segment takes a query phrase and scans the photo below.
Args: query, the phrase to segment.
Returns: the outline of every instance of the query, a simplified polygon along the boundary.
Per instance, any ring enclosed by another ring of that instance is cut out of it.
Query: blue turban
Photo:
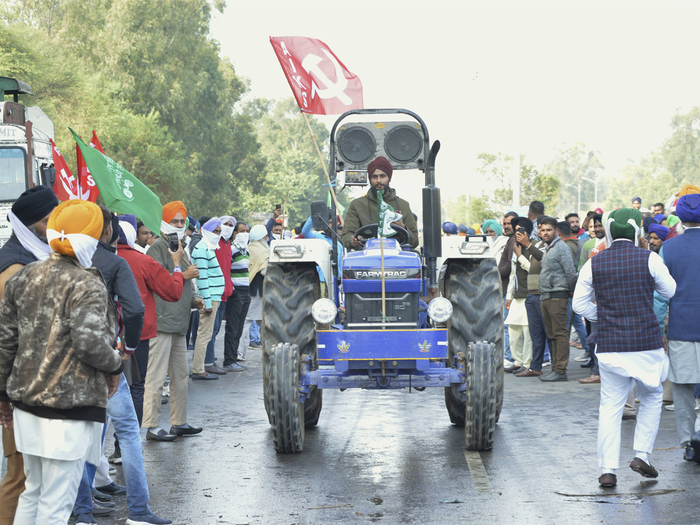
[[[642,201],[641,197],[637,197],[639,196],[632,198],[632,203],[637,202],[642,203]]]
[[[495,231],[498,236],[501,236],[503,232],[503,229],[501,225],[495,220],[491,219],[484,222],[482,226],[482,230],[485,234],[487,228],[490,228]]]
[[[682,222],[687,222],[700,223],[700,194],[690,194],[680,197],[676,205],[676,214]]]
[[[649,227],[654,224],[658,224],[658,222],[652,217],[647,217],[643,219],[643,227],[647,234],[649,233]]]
[[[476,230],[474,228],[468,227],[466,233],[468,236],[472,235],[476,235]]]
[[[655,221],[659,223],[659,224],[664,220],[668,217],[667,216],[663,214],[658,214],[654,216]]]
[[[442,225],[442,229],[444,233],[448,234],[457,235],[458,232],[456,224],[451,222],[444,222]]]
[[[203,226],[202,224],[202,229],[207,230],[205,231],[213,232],[216,228],[221,226],[221,221],[219,218],[215,217],[206,222]]]
[[[464,224],[460,224],[458,227],[458,232],[466,234],[467,230],[467,228]]]
[[[658,224],[653,224],[649,226],[649,234],[654,233],[663,241],[665,241],[670,231],[668,227]]]
[[[122,222],[127,222],[131,224],[136,232],[138,233],[137,228],[137,223],[135,215],[131,214],[124,215],[119,215],[118,220]],[[120,226],[119,231],[119,239],[118,244],[128,244],[126,236]]]

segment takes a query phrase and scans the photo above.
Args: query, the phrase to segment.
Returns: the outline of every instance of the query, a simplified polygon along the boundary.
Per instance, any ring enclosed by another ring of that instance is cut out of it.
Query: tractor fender
[[[306,263],[313,262],[319,267],[325,279],[326,283],[333,282],[331,250],[331,246],[327,241],[320,239],[289,239],[285,240],[275,240],[270,243],[269,263],[287,264]]]

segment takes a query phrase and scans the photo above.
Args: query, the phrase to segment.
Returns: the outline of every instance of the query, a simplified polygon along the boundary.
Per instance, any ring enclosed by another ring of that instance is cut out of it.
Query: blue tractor
[[[380,154],[391,159],[394,170],[419,169],[425,173],[423,196],[423,244],[420,251],[409,249],[407,232],[400,227],[392,238],[377,238],[378,224],[365,225],[355,234],[366,239],[361,250],[346,252],[338,249],[336,210],[320,202],[312,204],[313,229],[326,232],[329,238],[272,241],[269,263],[265,279],[262,328],[264,401],[277,453],[300,453],[304,448],[305,428],[318,424],[324,389],[362,388],[367,390],[443,388],[451,423],[464,427],[467,450],[491,450],[503,399],[503,322],[501,282],[490,238],[485,236],[441,237],[440,189],[436,187],[434,170],[439,141],[430,146],[427,127],[418,115],[405,109],[368,109],[348,111],[335,122],[330,137],[330,173],[346,185],[366,185],[368,163]],[[402,121],[377,120],[387,115],[401,115]],[[348,121],[348,117],[358,115],[370,121]]]

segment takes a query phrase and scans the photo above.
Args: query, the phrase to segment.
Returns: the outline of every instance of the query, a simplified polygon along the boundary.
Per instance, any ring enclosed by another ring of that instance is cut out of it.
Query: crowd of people
[[[262,317],[263,285],[269,258],[269,240],[292,236],[283,226],[278,205],[267,224],[249,225],[231,216],[192,218],[180,200],[164,204],[160,231],[153,232],[133,215],[118,215],[103,206],[79,200],[60,203],[51,189],[37,185],[21,195],[8,215],[14,234],[0,250],[0,419],[8,470],[0,485],[0,524],[65,524],[73,513],[77,523],[96,523],[94,518],[114,512],[114,496],[126,495],[129,525],[172,523],[150,510],[148,482],[143,460],[141,427],[149,441],[169,442],[204,431],[187,416],[188,381],[211,381],[246,370],[246,356]],[[532,201],[527,218],[513,212],[471,227],[444,223],[444,235],[488,235],[501,279],[505,320],[504,369],[519,378],[537,377],[544,382],[566,381],[572,343],[583,351],[576,359],[591,372],[580,384],[601,383],[599,450],[602,486],[614,486],[619,453],[621,417],[639,418],[632,469],[650,478],[658,475],[649,462],[663,399],[674,407],[678,434],[686,460],[700,461],[700,423],[695,414],[700,376],[700,329],[691,321],[698,308],[700,287],[693,271],[693,256],[700,255],[700,187],[686,186],[666,204],[658,203],[643,217],[638,197],[630,207],[604,214],[599,208],[582,218],[572,212],[562,220],[546,215],[543,203]],[[354,231],[375,219],[379,192],[403,214],[408,245],[419,243],[417,224],[408,204],[389,187],[393,169],[382,156],[370,164],[372,191],[352,203],[346,216],[345,250],[361,247]],[[330,232],[315,232],[310,218],[295,231],[297,237],[331,239]],[[114,453],[107,459],[104,453],[108,420],[114,427]],[[124,487],[110,479],[110,463],[123,464]],[[214,348],[223,324],[223,362],[217,363]],[[170,401],[169,429],[162,419],[161,405]],[[668,374],[670,389],[665,393],[662,384]],[[641,403],[637,415],[635,389]],[[189,368],[187,350],[194,351]]]
[[[633,197],[630,208],[621,208],[605,214],[600,208],[587,213],[582,222],[577,212],[567,214],[563,220],[545,215],[543,202],[532,201],[526,218],[512,212],[469,228],[449,222],[443,223],[443,235],[490,235],[502,283],[505,322],[504,369],[519,378],[537,377],[544,382],[567,381],[571,346],[580,348],[582,353],[573,360],[591,371],[587,378],[579,379],[579,384],[601,384],[598,447],[601,487],[615,487],[620,449],[620,420],[637,419],[632,469],[647,478],[659,475],[648,461],[658,428],[662,404],[675,413],[677,432],[685,460],[700,463],[700,420],[695,413],[700,407],[700,331],[691,319],[700,311],[700,284],[692,268],[700,253],[700,193],[700,187],[686,185],[664,203],[660,202],[643,211],[641,198]]]
[[[267,224],[251,226],[230,216],[191,218],[180,200],[164,205],[160,232],[154,233],[133,215],[116,215],[105,207],[79,200],[60,203],[51,189],[37,185],[20,196],[8,216],[14,232],[0,252],[0,416],[3,429],[3,446],[8,468],[0,486],[0,524],[65,524],[73,513],[77,523],[96,523],[95,517],[114,513],[116,496],[125,495],[131,525],[173,523],[151,512],[142,451],[141,426],[146,426],[146,440],[167,442],[202,432],[202,428],[190,423],[187,412],[188,380],[211,381],[229,373],[244,372],[248,347],[262,347],[253,330],[262,319],[262,281],[268,262],[268,240],[283,236],[279,209]],[[105,430],[110,420],[114,429],[114,453],[107,459],[104,452]],[[213,346],[225,319],[223,363],[217,364]],[[110,463],[122,464],[125,486],[118,485],[110,477]],[[161,405],[170,401],[170,428],[162,423]],[[187,349],[193,349],[192,367],[188,366]]]

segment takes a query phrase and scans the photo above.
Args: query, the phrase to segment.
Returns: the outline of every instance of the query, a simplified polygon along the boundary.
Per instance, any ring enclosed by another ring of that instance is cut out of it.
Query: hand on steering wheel
[[[377,237],[378,231],[378,223],[370,224],[360,227],[355,233],[353,238],[358,238],[363,241],[367,239]],[[407,244],[409,241],[409,234],[406,229],[393,223],[390,225],[396,231],[396,235],[392,237],[401,245]]]

